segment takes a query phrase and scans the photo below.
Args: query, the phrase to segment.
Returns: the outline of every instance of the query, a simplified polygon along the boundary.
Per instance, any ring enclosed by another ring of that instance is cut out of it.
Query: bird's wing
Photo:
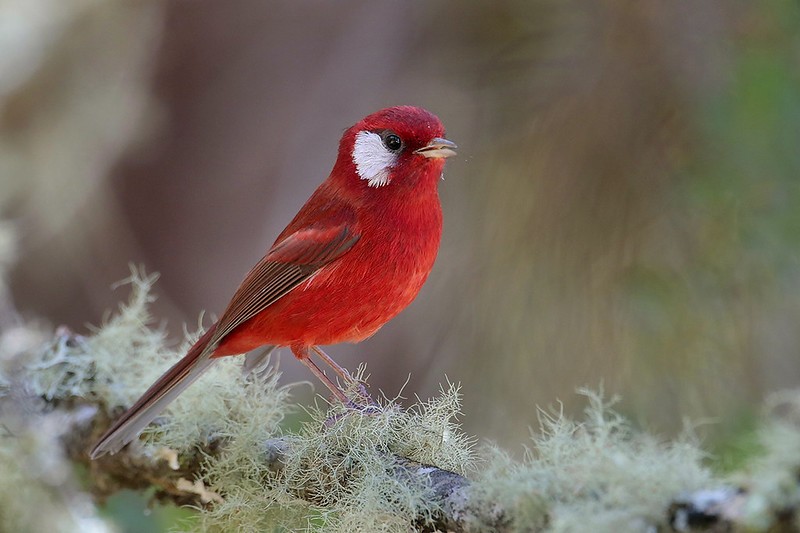
[[[337,259],[350,250],[360,237],[350,222],[339,223],[318,223],[290,234],[275,244],[266,255],[251,270],[235,293],[217,325],[217,329],[209,346],[213,346],[238,326],[250,319],[308,279],[321,268]]]

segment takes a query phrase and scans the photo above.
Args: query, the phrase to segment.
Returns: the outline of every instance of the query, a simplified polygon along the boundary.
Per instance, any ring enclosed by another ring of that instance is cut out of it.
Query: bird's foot
[[[341,405],[345,407],[344,411],[330,416],[325,419],[324,424],[325,427],[330,427],[337,422],[347,416],[356,412],[362,415],[369,416],[373,416],[379,414],[381,410],[380,406],[367,394],[366,394],[358,399],[366,399],[368,403],[360,403],[351,399]]]

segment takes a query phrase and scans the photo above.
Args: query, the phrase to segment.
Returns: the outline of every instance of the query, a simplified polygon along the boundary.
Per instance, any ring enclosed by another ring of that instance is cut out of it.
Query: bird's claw
[[[373,416],[379,414],[381,411],[380,406],[368,395],[366,394],[359,399],[366,399],[368,403],[362,404],[351,399],[343,403],[346,410],[340,413],[332,415],[325,419],[324,424],[325,427],[330,427],[343,418],[353,412],[357,412],[362,415]]]

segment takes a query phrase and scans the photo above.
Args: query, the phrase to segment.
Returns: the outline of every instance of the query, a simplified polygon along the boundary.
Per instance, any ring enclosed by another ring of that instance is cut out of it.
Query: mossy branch
[[[153,278],[134,272],[131,300],[86,338],[60,330],[50,342],[32,328],[3,332],[0,345],[6,349],[0,374],[0,413],[5,434],[0,441],[0,464],[4,473],[0,499],[13,513],[0,512],[0,521],[7,530],[49,530],[56,519],[30,509],[30,491],[49,509],[70,510],[82,493],[66,473],[70,460],[88,467],[90,491],[98,501],[122,488],[156,487],[155,498],[201,509],[191,530],[434,531],[578,531],[628,531],[667,530],[719,531],[729,528],[798,530],[800,454],[800,395],[793,393],[774,401],[762,432],[764,454],[750,464],[750,476],[720,481],[703,466],[704,453],[687,437],[668,444],[634,429],[597,394],[583,390],[589,402],[584,420],[573,421],[556,412],[539,412],[540,430],[522,461],[488,446],[475,453],[472,442],[458,427],[459,390],[447,385],[439,396],[406,410],[385,399],[375,412],[363,413],[338,405],[310,410],[310,420],[298,429],[287,433],[281,423],[294,404],[275,370],[244,378],[236,361],[223,361],[192,387],[137,441],[117,455],[89,463],[86,452],[118,412],[126,406],[186,347],[167,350],[163,330],[150,327],[147,312]],[[708,487],[735,487],[709,494]]]
[[[90,462],[86,452],[111,421],[100,406],[83,403],[70,404],[40,402],[44,412],[52,408],[73,413],[64,419],[70,424],[63,441],[67,456],[73,461],[86,465],[90,472],[90,490],[99,501],[123,489],[156,489],[152,497],[161,502],[210,509],[223,498],[202,483],[205,462],[215,459],[226,446],[226,439],[220,437],[199,442],[189,451],[179,454],[169,448],[147,449],[137,441],[118,454]],[[525,530],[520,524],[514,524],[500,501],[487,506],[485,501],[473,502],[473,484],[460,474],[387,452],[386,461],[388,474],[400,484],[416,487],[428,486],[432,513],[419,515],[413,522],[416,530],[459,532],[488,531],[502,532]],[[728,485],[677,495],[665,511],[668,525],[675,531],[735,531],[739,529],[798,531],[798,500],[770,508],[758,488]],[[307,478],[307,484],[293,485],[290,490],[292,496],[316,506],[337,505],[319,490],[320,486],[347,486],[360,467],[341,456],[337,461],[327,462],[323,468],[330,479]],[[292,463],[292,454],[298,453],[296,440],[290,438],[273,438],[262,443],[258,459],[273,476],[265,479],[264,491],[269,491],[275,479],[286,476],[286,465]],[[757,520],[762,527],[753,528],[755,508],[761,509]],[[800,498],[800,477],[795,488]],[[306,465],[312,470],[321,465]]]
[[[428,516],[421,516],[413,522],[420,531],[445,531],[457,533],[475,531],[474,524],[481,524],[482,529],[489,528],[493,531],[501,532],[507,530],[509,525],[501,506],[472,506],[470,498],[471,494],[471,482],[465,477],[453,472],[396,455],[390,455],[387,459],[390,475],[400,483],[414,486],[429,485],[431,501],[437,511]],[[279,438],[267,441],[264,445],[266,463],[273,473],[280,476],[288,460],[287,457],[293,453],[291,441]],[[305,486],[295,487],[294,493],[297,497],[316,505],[321,503],[318,493]],[[339,482],[347,484],[346,475]],[[345,466],[344,473],[349,469]]]
[[[77,419],[63,442],[70,459],[87,467],[90,472],[90,491],[100,501],[124,489],[142,490],[155,488],[153,498],[162,503],[170,503],[208,509],[223,500],[221,496],[211,491],[202,483],[204,462],[217,456],[225,446],[225,439],[219,438],[200,443],[189,453],[178,454],[173,450],[162,448],[149,453],[137,442],[115,455],[106,455],[94,461],[89,460],[86,452],[111,420],[94,406],[90,406],[97,415],[91,419]],[[398,483],[416,487],[428,486],[432,506],[437,512],[421,515],[413,521],[419,531],[439,531],[464,532],[475,531],[471,524],[491,527],[492,531],[506,531],[508,525],[500,506],[488,507],[489,515],[483,516],[484,506],[472,507],[470,500],[470,481],[462,475],[397,455],[387,454],[387,464],[392,465],[388,472]],[[276,438],[264,442],[261,459],[266,467],[277,477],[282,476],[292,450],[292,439]],[[346,486],[357,473],[358,465],[346,465],[344,456],[339,463],[326,465],[332,478],[328,483]],[[293,487],[292,495],[313,505],[331,504],[310,485]]]

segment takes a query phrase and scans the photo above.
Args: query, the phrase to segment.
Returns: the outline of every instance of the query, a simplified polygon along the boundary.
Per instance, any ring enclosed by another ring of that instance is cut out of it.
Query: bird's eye
[[[387,149],[393,152],[398,152],[402,148],[403,144],[402,139],[395,133],[391,131],[386,131],[381,135],[383,142]]]

